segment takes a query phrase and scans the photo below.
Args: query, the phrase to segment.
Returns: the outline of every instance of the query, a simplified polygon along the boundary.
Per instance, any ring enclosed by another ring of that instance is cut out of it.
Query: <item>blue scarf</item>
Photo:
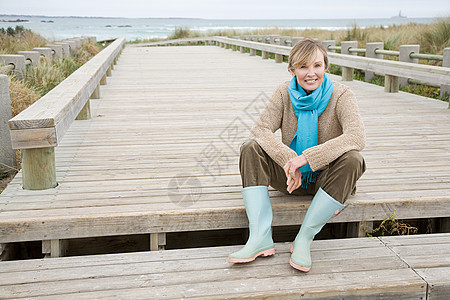
[[[318,118],[325,109],[331,97],[333,90],[333,83],[324,73],[324,78],[322,84],[310,94],[308,95],[298,83],[295,75],[290,82],[288,89],[290,97],[294,110],[295,114],[298,119],[297,130],[289,147],[295,151],[297,155],[301,155],[305,149],[318,145]],[[315,183],[319,172],[313,172],[308,164],[300,168],[302,176],[302,188],[307,188],[308,184]]]

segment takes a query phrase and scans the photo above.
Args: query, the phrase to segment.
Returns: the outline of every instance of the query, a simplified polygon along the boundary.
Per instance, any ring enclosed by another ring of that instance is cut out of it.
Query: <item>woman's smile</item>
[[[325,72],[326,66],[325,68],[324,57],[321,51],[317,50],[316,56],[312,63],[305,65],[301,65],[295,68],[293,72],[297,79],[298,84],[307,92],[311,92],[318,88],[322,84]]]

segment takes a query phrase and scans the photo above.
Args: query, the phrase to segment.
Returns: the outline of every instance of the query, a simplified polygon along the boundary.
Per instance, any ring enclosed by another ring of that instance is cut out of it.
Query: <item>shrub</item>
[[[418,228],[405,223],[395,218],[395,210],[390,217],[382,221],[381,224],[370,233],[366,233],[369,237],[380,236],[388,236],[403,235],[407,235],[414,234],[418,232]]]
[[[10,95],[11,101],[12,115],[15,116],[22,111],[39,99],[40,95],[33,89],[28,86],[23,80],[18,80],[13,76],[9,76],[9,85]]]

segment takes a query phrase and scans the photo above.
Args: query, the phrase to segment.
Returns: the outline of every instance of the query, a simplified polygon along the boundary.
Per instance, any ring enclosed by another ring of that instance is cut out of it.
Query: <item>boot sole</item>
[[[310,271],[311,267],[304,267],[296,264],[291,261],[293,260],[290,260],[290,265],[294,268],[303,272],[307,272]],[[293,251],[293,245],[291,245],[290,249],[290,253],[294,252]]]
[[[294,268],[303,272],[308,272],[311,268],[312,267],[308,267],[308,268],[300,266],[292,262],[292,260],[290,260],[290,265]]]
[[[228,258],[228,262],[231,263],[247,263],[253,261],[258,257],[261,256],[265,257],[274,255],[275,254],[275,250],[274,248],[270,248],[272,249],[265,250],[258,253],[254,256],[250,258],[238,259]]]

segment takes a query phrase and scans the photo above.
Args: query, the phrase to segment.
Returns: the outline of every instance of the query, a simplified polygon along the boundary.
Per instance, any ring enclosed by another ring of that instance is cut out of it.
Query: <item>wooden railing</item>
[[[57,186],[56,177],[54,149],[58,144],[71,124],[76,119],[81,120],[90,118],[90,98],[100,98],[99,84],[106,84],[106,76],[111,74],[111,70],[125,44],[125,38],[119,38],[77,70],[43,97],[9,121],[12,149],[21,149],[23,189],[45,189]]]
[[[330,63],[353,69],[358,69],[385,74],[387,78],[387,86],[385,86],[385,91],[390,92],[394,92],[398,91],[398,77],[406,77],[418,80],[427,81],[431,81],[441,85],[450,85],[450,68],[417,64],[397,61],[392,61],[346,54],[341,54],[329,52]],[[237,46],[250,49],[250,55],[255,55],[256,50],[262,51],[262,57],[265,58],[266,53],[271,53],[275,54],[275,62],[282,62],[282,56],[288,56],[292,47],[278,45],[266,44],[257,42],[220,37],[215,37],[214,41],[218,42],[220,46],[227,47],[231,45],[233,50],[233,46]],[[343,76],[343,80],[352,80],[346,76]]]
[[[400,83],[405,85],[412,81],[427,84],[441,88],[441,96],[450,92],[450,48],[444,48],[444,56],[425,54],[419,54],[419,45],[402,45],[399,51],[393,51],[383,50],[384,46],[383,42],[367,43],[367,49],[357,48],[357,41],[351,41],[341,42],[341,46],[335,46],[335,41],[323,41],[322,44],[327,48],[331,64],[342,66],[342,81],[353,81],[353,69],[365,70],[366,76],[366,82],[370,80],[375,73],[385,75],[385,92],[398,92]],[[271,35],[267,36],[246,36],[230,38],[224,37],[211,37],[174,40],[150,43],[144,46],[175,45],[179,45],[203,42],[209,44],[213,43],[224,48],[230,48],[235,51],[239,47],[241,52],[246,53],[248,49],[251,56],[256,55],[256,51],[261,51],[262,59],[268,59],[271,52],[274,56],[276,62],[281,64],[284,56],[288,56],[292,45],[304,38],[300,37],[287,37]],[[418,58],[443,61],[443,67],[418,64]],[[399,56],[399,61],[383,60],[383,55],[390,55]],[[357,56],[357,53],[365,53],[366,57]],[[334,53],[338,49],[341,53]]]

